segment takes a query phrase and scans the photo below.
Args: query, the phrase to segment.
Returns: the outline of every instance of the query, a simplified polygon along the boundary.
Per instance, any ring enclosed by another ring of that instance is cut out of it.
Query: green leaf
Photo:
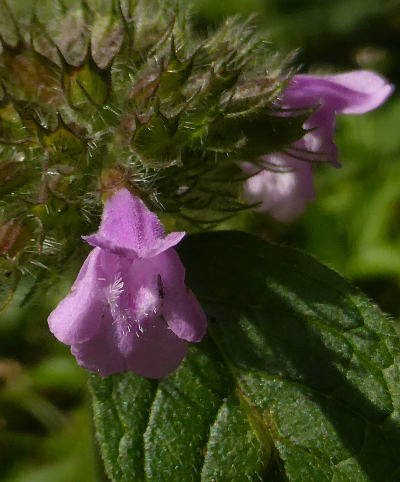
[[[399,340],[392,322],[341,277],[309,256],[290,248],[276,246],[244,233],[234,232],[215,232],[189,236],[178,250],[187,269],[187,283],[195,292],[207,313],[210,333],[202,343],[191,346],[189,355],[176,373],[156,383],[130,374],[121,374],[106,378],[92,375],[90,379],[94,400],[97,433],[107,472],[111,480],[227,480],[358,481],[376,480],[395,481],[400,478],[399,373]],[[127,437],[136,459],[124,456]]]

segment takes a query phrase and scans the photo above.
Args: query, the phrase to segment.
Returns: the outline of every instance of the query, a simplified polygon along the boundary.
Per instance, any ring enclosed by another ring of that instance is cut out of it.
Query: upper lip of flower
[[[131,195],[127,189],[122,189],[113,194],[112,203],[104,213],[100,227],[97,233],[82,238],[89,244],[95,247],[97,246],[118,255],[132,259],[153,257],[178,244],[185,235],[185,232],[173,232],[166,236],[158,219],[154,214],[150,212],[140,199]]]

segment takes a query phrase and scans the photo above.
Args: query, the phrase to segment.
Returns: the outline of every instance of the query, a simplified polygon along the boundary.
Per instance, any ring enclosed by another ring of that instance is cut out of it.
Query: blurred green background
[[[287,226],[272,223],[263,216],[252,214],[244,222],[269,238],[302,248],[351,279],[396,320],[400,315],[400,96],[398,92],[381,109],[363,116],[348,116],[338,119],[336,142],[339,147],[342,169],[321,166],[315,169],[317,200],[297,223]],[[46,318],[51,306],[63,290],[59,287],[44,300],[32,300],[21,306],[21,301],[29,290],[29,285],[22,285],[13,301],[0,317],[0,480],[28,482],[89,482],[103,479],[91,433],[91,419],[84,371],[77,366],[68,349],[54,340],[47,330]],[[267,40],[284,55],[297,51],[296,62],[305,71],[339,71],[363,68],[375,70],[387,76],[398,87],[400,82],[400,2],[390,0],[229,0],[184,0],[193,6],[192,19],[199,32],[207,31],[231,14],[257,14],[257,21],[265,31]],[[64,292],[72,280],[66,276]],[[78,266],[70,266],[68,271],[77,272]]]

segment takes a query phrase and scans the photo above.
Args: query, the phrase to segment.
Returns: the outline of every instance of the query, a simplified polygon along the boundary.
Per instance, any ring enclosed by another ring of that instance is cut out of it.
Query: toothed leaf
[[[392,323],[373,305],[336,273],[296,250],[275,246],[247,234],[236,232],[213,232],[188,237],[178,250],[187,268],[187,281],[205,307],[209,322],[209,337],[197,346],[191,346],[189,355],[176,373],[155,383],[130,374],[119,374],[108,378],[90,375],[98,439],[107,474],[111,480],[289,480],[297,482],[335,480],[363,481],[380,480],[383,473],[388,481],[397,481],[400,468],[398,424],[399,410],[399,339]]]

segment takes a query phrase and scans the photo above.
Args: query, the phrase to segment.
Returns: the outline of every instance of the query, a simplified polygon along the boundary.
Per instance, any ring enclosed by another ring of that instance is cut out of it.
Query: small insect
[[[159,297],[162,299],[164,299],[164,291],[163,286],[162,279],[160,274],[158,274],[157,282],[158,284],[158,289]]]

